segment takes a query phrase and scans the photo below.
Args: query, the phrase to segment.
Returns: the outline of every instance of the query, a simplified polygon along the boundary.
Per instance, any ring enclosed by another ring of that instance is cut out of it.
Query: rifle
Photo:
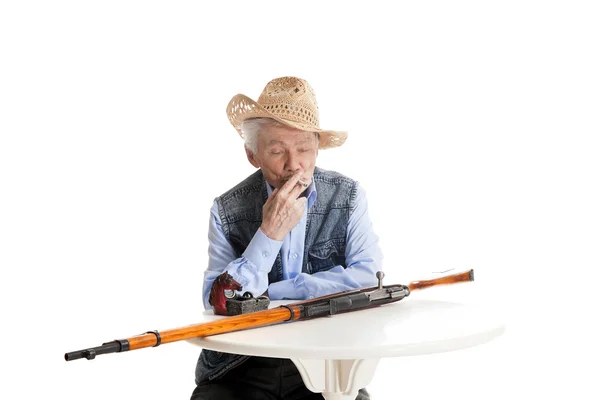
[[[184,327],[160,332],[156,331],[149,331],[144,334],[125,339],[120,339],[105,343],[100,346],[66,353],[64,357],[66,361],[70,361],[82,358],[93,360],[97,355],[134,350],[149,347],[156,347],[162,344],[199,337],[204,337],[285,322],[290,322],[302,320],[371,308],[399,301],[406,297],[413,291],[439,285],[473,281],[475,271],[471,270],[430,280],[414,281],[405,286],[400,284],[384,286],[382,282],[384,275],[382,271],[377,272],[378,286],[345,291],[285,305],[265,310],[224,318],[220,320],[192,325]]]

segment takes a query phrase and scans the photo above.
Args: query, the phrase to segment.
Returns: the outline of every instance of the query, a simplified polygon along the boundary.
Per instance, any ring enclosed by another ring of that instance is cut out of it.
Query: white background
[[[369,389],[374,399],[420,398],[481,399],[559,397],[597,399],[598,332],[595,328],[600,235],[599,117],[600,95],[600,14],[592,1],[496,1],[413,2],[391,5],[381,2],[256,1],[252,2],[62,1],[49,2],[5,1],[0,7],[0,298],[2,334],[0,398],[119,399],[188,399],[194,387],[193,372],[199,349],[183,343],[67,363],[63,353],[152,330],[190,325],[202,310],[201,287],[207,260],[207,230],[210,205],[215,197],[254,171],[243,154],[242,141],[226,119],[225,109],[230,97],[240,92],[256,99],[269,79],[292,74],[308,80],[318,95],[322,128],[350,131],[346,145],[319,153],[318,165],[354,177],[366,188],[374,226],[381,239],[388,284],[429,277],[435,271],[476,269],[475,283],[413,294],[450,300],[491,301],[504,309],[507,333],[493,342],[466,350],[430,356],[383,360]]]

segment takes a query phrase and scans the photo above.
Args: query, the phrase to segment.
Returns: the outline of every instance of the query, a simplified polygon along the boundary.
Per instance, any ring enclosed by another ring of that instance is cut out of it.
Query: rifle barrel
[[[300,314],[299,309],[294,311],[294,319],[290,309],[299,308],[292,305],[288,307],[279,307],[262,311],[225,318],[215,321],[191,325],[184,327],[159,332],[154,330],[137,336],[105,343],[101,346],[65,353],[65,360],[70,361],[82,358],[93,359],[98,355],[139,349],[149,347],[155,347],[162,344],[198,337],[205,337],[227,332],[232,332],[256,327],[260,327],[299,318]]]

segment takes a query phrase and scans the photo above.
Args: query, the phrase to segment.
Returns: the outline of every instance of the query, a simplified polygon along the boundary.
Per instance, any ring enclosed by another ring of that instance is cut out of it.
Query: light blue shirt
[[[381,268],[382,254],[378,244],[379,238],[373,231],[373,227],[368,215],[366,194],[362,188],[358,185],[355,204],[350,216],[346,236],[346,251],[345,255],[346,267],[336,266],[327,271],[312,274],[302,273],[306,224],[308,211],[316,201],[317,193],[313,182],[307,189],[307,206],[300,221],[288,234],[283,241],[271,240],[259,228],[240,258],[226,239],[221,224],[217,201],[212,205],[209,226],[209,262],[204,274],[203,299],[205,308],[210,309],[208,301],[213,280],[225,271],[244,287],[241,293],[249,291],[256,297],[268,290],[270,300],[295,299],[306,299],[357,288],[374,285],[377,281],[375,275]],[[268,284],[268,274],[275,262],[278,253],[281,253],[284,280]],[[266,182],[268,197],[272,194],[272,187]]]

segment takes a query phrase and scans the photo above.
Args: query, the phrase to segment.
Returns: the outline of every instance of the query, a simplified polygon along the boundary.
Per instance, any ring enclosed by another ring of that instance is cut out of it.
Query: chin
[[[285,182],[286,181],[284,181],[280,179],[266,179],[267,182],[271,187],[276,188],[281,188]]]

